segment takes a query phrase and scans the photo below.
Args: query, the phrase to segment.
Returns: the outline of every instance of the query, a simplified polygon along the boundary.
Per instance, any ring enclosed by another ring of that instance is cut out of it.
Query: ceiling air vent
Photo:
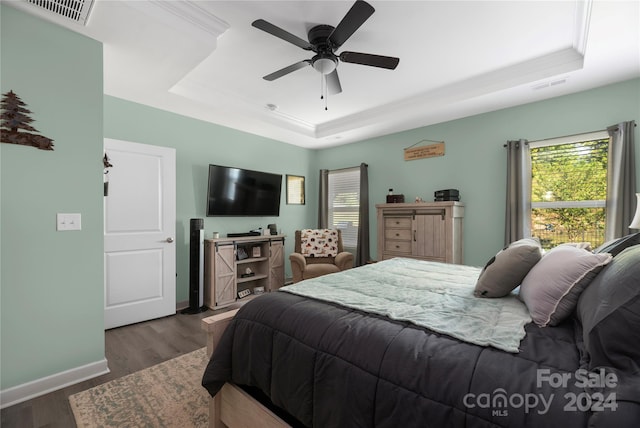
[[[548,81],[538,84],[535,85],[531,87],[534,90],[540,90],[559,85],[566,83],[568,77],[564,77],[552,81]]]
[[[86,25],[94,0],[25,0],[26,2],[34,5],[53,13],[57,15],[81,24]]]

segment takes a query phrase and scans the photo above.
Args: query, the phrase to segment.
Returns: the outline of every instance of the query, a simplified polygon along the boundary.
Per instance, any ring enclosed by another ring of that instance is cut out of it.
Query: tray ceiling
[[[96,0],[85,26],[40,10],[24,0],[6,2],[104,43],[104,93],[307,148],[318,148],[339,145],[449,120],[572,93],[640,76],[640,2],[630,1],[369,1],[376,11],[337,52],[345,50],[400,57],[400,62],[395,71],[346,63],[337,65],[343,93],[328,96],[326,111],[321,95],[321,75],[309,66],[269,83],[261,77],[311,56],[306,51],[251,26],[252,21],[262,18],[306,40],[307,30],[318,24],[337,25],[354,1],[130,1]]]

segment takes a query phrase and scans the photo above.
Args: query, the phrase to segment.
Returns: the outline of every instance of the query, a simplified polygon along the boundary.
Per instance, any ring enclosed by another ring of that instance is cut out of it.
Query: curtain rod
[[[340,168],[336,169],[328,170],[330,172],[337,172],[360,168],[360,164],[356,166]],[[364,163],[364,165],[368,167],[368,164]]]
[[[542,139],[536,140],[534,141],[547,141],[557,139],[568,138],[582,135],[586,134],[590,134],[598,132],[606,132],[606,127],[605,129],[601,129],[587,132],[583,132],[567,135]]]
[[[551,140],[564,138],[568,138],[585,134],[589,134],[599,132],[605,132],[609,129],[620,126],[618,124],[610,126],[604,129],[596,130],[588,132],[584,132],[573,134],[563,136],[547,138],[538,140],[535,140],[535,142],[542,141],[547,141]],[[634,120],[634,128],[637,127],[637,122],[636,124]],[[503,144],[503,147],[507,147],[507,144]],[[529,143],[528,139],[526,143]]]

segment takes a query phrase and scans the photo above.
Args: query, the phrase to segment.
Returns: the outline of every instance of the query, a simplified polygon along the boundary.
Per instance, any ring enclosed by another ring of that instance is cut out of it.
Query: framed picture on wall
[[[288,175],[287,173],[286,178],[286,192],[287,204],[305,205],[305,176]]]

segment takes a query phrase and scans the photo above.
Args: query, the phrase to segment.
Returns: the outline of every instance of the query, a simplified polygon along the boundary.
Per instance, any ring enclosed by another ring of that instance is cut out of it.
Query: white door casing
[[[117,327],[173,314],[176,310],[176,250],[175,237],[176,201],[175,149],[110,139],[104,139],[105,151],[111,164],[108,174],[108,195],[104,199],[104,245],[105,329]]]

